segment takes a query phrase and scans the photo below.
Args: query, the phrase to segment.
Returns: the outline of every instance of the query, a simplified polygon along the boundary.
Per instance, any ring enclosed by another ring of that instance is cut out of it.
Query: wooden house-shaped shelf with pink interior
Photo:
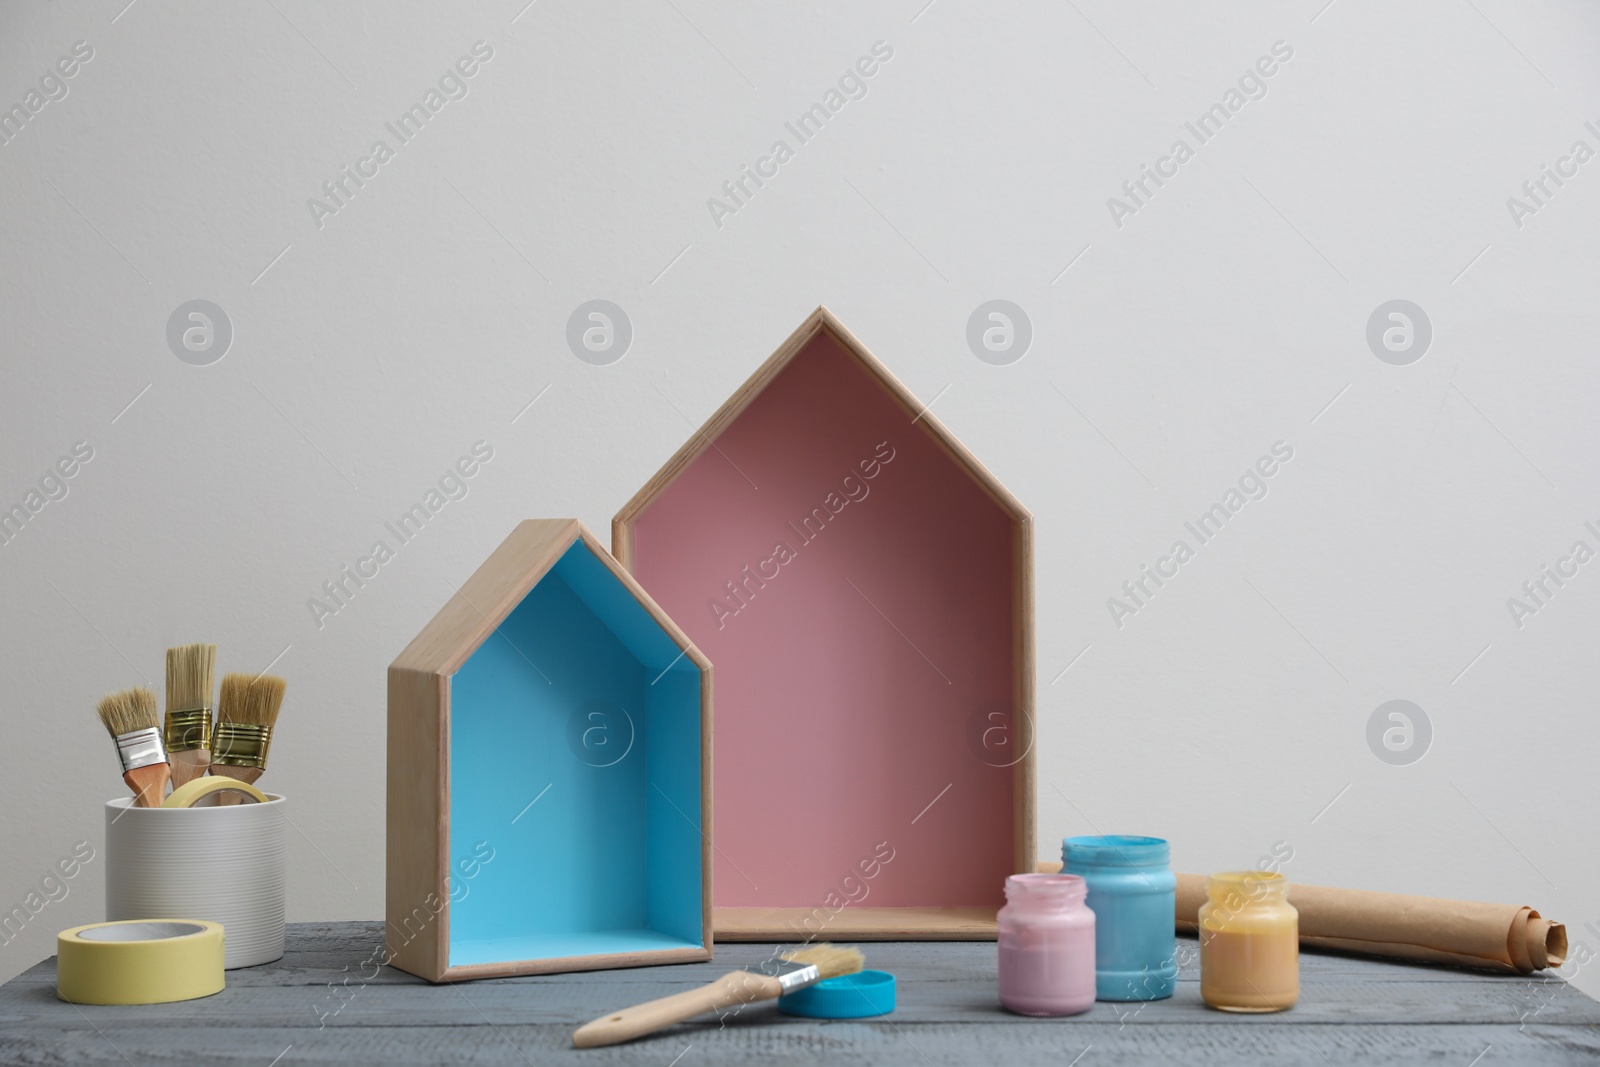
[[[818,309],[613,519],[613,553],[717,667],[714,929],[722,940],[991,938],[1007,874],[1034,870],[1032,542],[1030,513],[825,309]]]
[[[386,931],[390,963],[432,982],[711,959],[710,820],[711,669],[703,655],[576,519],[522,521],[389,667]]]

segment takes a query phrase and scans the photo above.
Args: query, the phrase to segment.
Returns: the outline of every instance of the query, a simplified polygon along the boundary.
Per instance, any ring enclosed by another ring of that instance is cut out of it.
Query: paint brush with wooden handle
[[[218,719],[213,740],[211,770],[213,775],[225,775],[249,784],[256,782],[265,769],[273,730],[279,713],[286,689],[285,679],[270,675],[252,676],[241,673],[231,673],[223,676],[218,709]],[[238,794],[218,794],[218,804],[224,806],[239,803]]]
[[[155,694],[147,687],[136,687],[108,695],[100,701],[97,710],[100,720],[116,743],[124,771],[124,780],[135,795],[135,807],[158,807],[162,805],[171,775],[162,739]]]
[[[573,1035],[573,1045],[578,1048],[598,1047],[629,1041],[699,1015],[750,1003],[776,999],[781,995],[803,989],[824,979],[860,972],[865,961],[859,949],[821,944],[785,953],[782,958],[766,960],[750,969],[731,972],[703,987],[665,997],[603,1016],[580,1027]]]
[[[217,649],[215,645],[197,643],[167,649],[165,739],[174,789],[206,774],[211,758],[213,676]]]

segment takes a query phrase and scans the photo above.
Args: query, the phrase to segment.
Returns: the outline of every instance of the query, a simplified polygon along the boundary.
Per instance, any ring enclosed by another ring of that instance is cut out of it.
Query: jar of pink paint
[[[1009,1011],[1032,1016],[1063,1016],[1086,1012],[1095,1002],[1096,986],[1095,916],[1085,903],[1087,887],[1082,876],[1058,874],[1023,874],[1009,876],[1005,886],[1006,904],[998,913],[998,972],[1000,1001]]]

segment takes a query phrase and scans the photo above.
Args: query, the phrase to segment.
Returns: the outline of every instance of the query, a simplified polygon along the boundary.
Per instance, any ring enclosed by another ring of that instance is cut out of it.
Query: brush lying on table
[[[115,741],[124,770],[124,780],[135,795],[135,807],[161,807],[170,778],[170,768],[165,750],[153,691],[145,687],[136,687],[108,695],[99,702],[97,712],[101,721]]]
[[[628,1041],[703,1014],[735,1006],[778,998],[826,979],[860,972],[865,962],[859,949],[822,944],[785,953],[781,959],[769,959],[748,970],[734,971],[705,986],[652,1001],[606,1015],[579,1028],[573,1035],[573,1045],[579,1048],[599,1047]]]

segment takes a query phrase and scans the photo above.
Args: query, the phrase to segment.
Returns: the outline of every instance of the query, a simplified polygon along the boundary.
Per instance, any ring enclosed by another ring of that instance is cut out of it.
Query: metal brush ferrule
[[[163,744],[161,730],[157,727],[149,727],[116,736],[119,755],[125,772],[168,761]]]
[[[165,743],[168,753],[191,751],[210,748],[212,736],[212,721],[211,708],[203,708],[175,711],[168,711],[165,716]]]
[[[755,972],[778,979],[783,993],[787,994],[814,984],[821,979],[820,970],[815,964],[801,963],[790,960],[776,959],[768,959],[749,969]]]
[[[271,726],[227,721],[220,721],[216,724],[212,747],[212,765],[243,767],[261,769],[265,768],[270,741]]]

